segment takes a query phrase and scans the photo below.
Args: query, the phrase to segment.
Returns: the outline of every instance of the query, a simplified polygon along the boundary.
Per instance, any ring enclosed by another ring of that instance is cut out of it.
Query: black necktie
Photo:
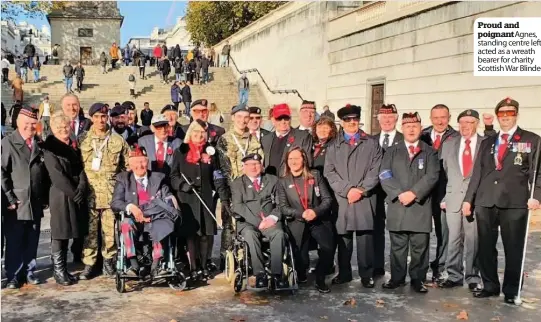
[[[383,149],[387,149],[389,146],[389,134],[384,134],[384,138],[382,146]]]

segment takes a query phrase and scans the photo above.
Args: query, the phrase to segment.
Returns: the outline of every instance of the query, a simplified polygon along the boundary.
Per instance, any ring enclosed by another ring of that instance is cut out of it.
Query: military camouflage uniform
[[[231,129],[222,135],[217,142],[217,149],[222,176],[226,177],[230,187],[233,180],[243,175],[242,166],[242,158],[246,155],[254,153],[258,153],[263,157],[263,151],[257,136],[250,135],[247,130],[242,136]],[[232,243],[232,237],[234,233],[233,228],[229,205],[231,196],[229,195],[226,201],[222,200],[223,207],[221,216],[223,229],[221,239],[221,252],[223,256],[226,250],[231,249]],[[238,143],[233,139],[233,135],[237,139]],[[241,151],[246,148],[245,154]]]
[[[93,126],[88,131],[82,134],[80,140],[80,147],[84,164],[84,168],[87,175],[90,189],[88,198],[89,212],[89,218],[88,235],[85,237],[83,255],[83,264],[93,266],[96,262],[98,251],[98,231],[99,223],[101,220],[102,248],[102,255],[104,259],[111,259],[116,255],[114,222],[115,218],[110,206],[115,183],[115,175],[126,170],[129,148],[125,140],[119,135],[109,130],[103,135],[94,134]],[[96,155],[93,146],[93,141],[98,149],[107,137],[109,137],[107,144],[102,151],[103,155],[99,171],[92,170],[92,164],[93,160]]]

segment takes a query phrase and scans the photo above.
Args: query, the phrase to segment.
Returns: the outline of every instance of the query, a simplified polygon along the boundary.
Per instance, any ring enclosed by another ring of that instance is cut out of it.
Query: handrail
[[[301,100],[302,101],[304,100],[300,93],[295,89],[289,89],[271,90],[267,83],[257,68],[248,69],[244,70],[239,70],[239,69],[235,61],[231,55],[229,55],[229,59],[232,61],[235,68],[239,74],[247,73],[251,73],[253,72],[257,73],[266,87],[269,92],[273,94],[296,94]]]

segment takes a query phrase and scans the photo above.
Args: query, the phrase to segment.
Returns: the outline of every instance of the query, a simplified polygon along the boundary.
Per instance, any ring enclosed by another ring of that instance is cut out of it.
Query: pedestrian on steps
[[[170,93],[171,97],[171,101],[172,101],[174,105],[176,110],[178,111],[178,109],[179,105],[182,100],[181,93],[181,89],[178,84],[180,83],[176,81],[175,81],[171,87]]]
[[[111,49],[110,47],[111,65],[113,71],[117,62],[120,59],[119,50],[117,46],[115,41],[112,45]]]
[[[162,72],[164,84],[167,84],[168,82],[168,78],[171,71],[171,63],[167,57],[166,56],[163,58],[162,65]]]
[[[74,70],[74,74],[76,78],[77,82],[77,91],[80,93],[82,89],[83,81],[83,80],[85,76],[85,71],[80,61],[78,63]]]
[[[196,57],[195,60],[195,77],[199,86],[201,83],[201,59],[200,57]]]
[[[185,116],[189,121],[190,117],[190,108],[192,100],[191,90],[189,85],[184,81],[180,83],[182,88],[181,91],[182,101],[184,102],[185,108],[185,113],[184,111]]]
[[[139,69],[140,79],[145,79],[145,72],[146,62],[146,58],[144,55],[140,55],[138,59],[138,63]]]
[[[182,66],[183,65],[181,59],[182,58],[176,57],[175,60],[174,64],[175,72],[175,78],[176,82],[178,82],[182,80],[182,71],[183,73]]]
[[[107,72],[106,65],[107,67],[107,62],[108,60],[106,55],[105,52],[102,52],[100,56],[100,64],[102,68],[102,74],[106,74]]]
[[[131,97],[135,97],[135,92],[136,78],[134,74],[132,73],[131,73],[128,78],[128,81],[130,89],[130,95]]]
[[[74,68],[73,68],[68,60],[67,59],[63,68],[63,72],[65,79],[64,78],[66,89],[66,93],[73,93],[72,88],[73,78],[74,72]]]
[[[34,82],[39,82],[40,78],[40,75],[41,63],[39,60],[39,56],[36,56],[36,61],[34,65],[33,71],[34,75]]]

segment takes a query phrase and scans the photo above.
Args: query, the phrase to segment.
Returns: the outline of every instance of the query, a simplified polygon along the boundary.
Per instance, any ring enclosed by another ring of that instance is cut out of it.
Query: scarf
[[[191,141],[187,144],[189,145],[189,150],[187,155],[186,160],[189,163],[195,164],[199,162],[201,158],[201,153],[203,149],[205,143],[204,141],[199,144],[196,144]]]

